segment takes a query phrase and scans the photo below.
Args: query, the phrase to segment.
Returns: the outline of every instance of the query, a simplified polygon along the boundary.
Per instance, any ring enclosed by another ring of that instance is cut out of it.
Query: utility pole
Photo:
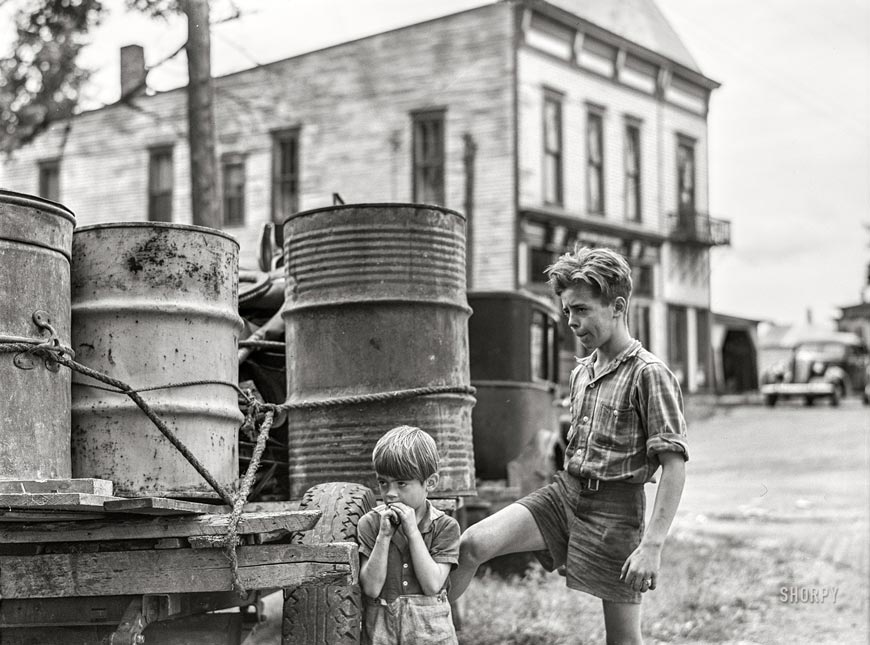
[[[210,64],[210,16],[208,0],[184,0],[182,5],[187,18],[188,28],[187,55],[189,80],[187,89],[188,109],[188,137],[190,154],[191,196],[192,219],[194,224],[218,229],[222,228],[222,216],[217,187],[218,182],[215,140],[214,96]]]

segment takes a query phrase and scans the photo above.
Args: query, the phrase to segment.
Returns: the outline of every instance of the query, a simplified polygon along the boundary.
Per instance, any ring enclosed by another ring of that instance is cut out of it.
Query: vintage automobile
[[[827,398],[832,406],[838,405],[841,399],[854,393],[861,395],[865,404],[870,403],[868,380],[870,373],[870,359],[867,348],[857,335],[849,332],[831,332],[824,335],[816,335],[798,340],[790,349],[785,359],[772,366],[762,374],[761,392],[766,405],[773,406],[781,399],[802,396],[806,405],[813,405],[816,399]]]

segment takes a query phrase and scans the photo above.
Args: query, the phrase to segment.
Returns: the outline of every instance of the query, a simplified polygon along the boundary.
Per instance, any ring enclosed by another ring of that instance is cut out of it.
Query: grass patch
[[[699,642],[720,642],[760,636],[759,629],[766,624],[771,611],[782,611],[777,602],[778,590],[784,581],[795,580],[794,559],[779,549],[762,549],[734,538],[673,535],[665,546],[659,587],[655,592],[644,594],[642,628],[647,643]],[[601,600],[566,588],[564,578],[555,573],[547,574],[535,563],[522,575],[502,576],[489,571],[475,578],[464,597],[464,623],[459,635],[461,645],[581,645],[605,642]]]

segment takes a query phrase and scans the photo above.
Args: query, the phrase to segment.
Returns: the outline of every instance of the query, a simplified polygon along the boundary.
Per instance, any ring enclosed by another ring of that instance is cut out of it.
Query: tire
[[[808,407],[812,407],[815,403],[815,398],[812,396],[805,396],[805,400],[804,401],[806,406]]]
[[[284,590],[282,644],[287,645],[359,645],[362,615],[362,597],[359,585],[325,584],[310,584]],[[320,509],[323,515],[312,530],[293,535],[292,543],[300,544],[319,544],[333,542],[356,542],[356,529],[358,521],[374,506],[374,494],[369,488],[355,483],[333,482],[315,486],[306,491],[300,504],[300,510]]]
[[[840,402],[840,392],[838,387],[835,387],[830,397],[830,404],[833,408],[839,406]]]
[[[767,394],[764,398],[764,402],[767,407],[775,407],[778,398],[776,394]]]

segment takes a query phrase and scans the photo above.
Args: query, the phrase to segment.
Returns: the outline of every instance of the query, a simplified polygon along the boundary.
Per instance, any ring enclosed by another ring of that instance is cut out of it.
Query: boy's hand
[[[393,506],[382,505],[376,508],[375,511],[379,514],[380,518],[379,532],[387,538],[391,538],[401,520],[397,512],[395,511]]]
[[[410,536],[411,532],[417,528],[416,514],[413,508],[399,502],[395,502],[390,505],[390,508],[395,512],[403,527],[407,536]]]
[[[623,565],[620,580],[630,586],[634,591],[644,593],[649,590],[656,590],[657,578],[660,567],[661,553],[661,547],[654,545],[645,545],[641,543],[629,557]]]

